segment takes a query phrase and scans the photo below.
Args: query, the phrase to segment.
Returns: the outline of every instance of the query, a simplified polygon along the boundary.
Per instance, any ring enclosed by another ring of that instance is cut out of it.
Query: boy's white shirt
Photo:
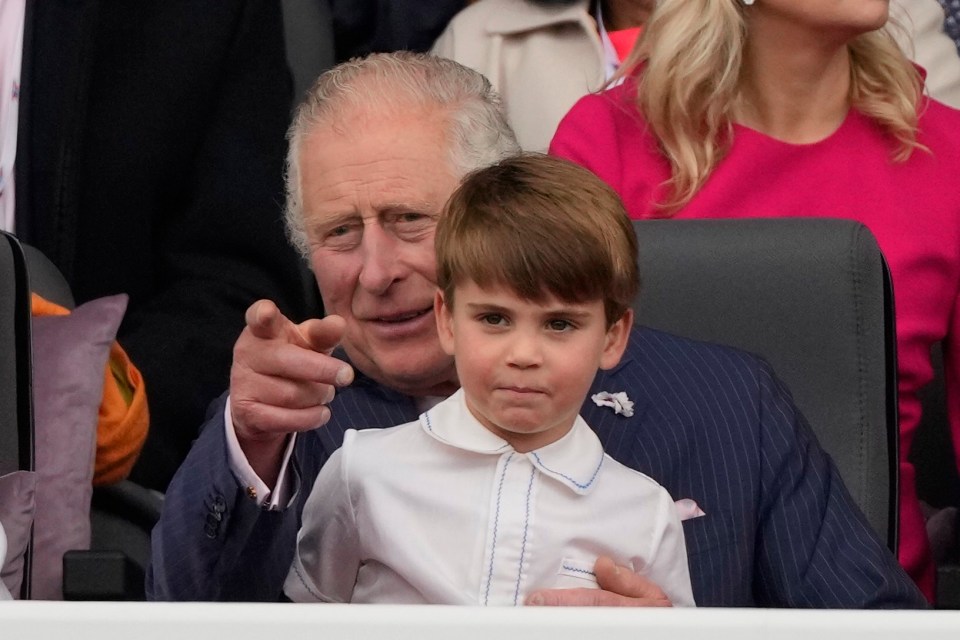
[[[693,605],[682,527],[673,500],[657,482],[607,457],[594,433],[579,416],[569,434],[545,447],[522,455],[479,423],[465,407],[462,389],[411,423],[392,428],[347,432],[343,445],[323,467],[305,507],[297,551],[283,590],[294,601],[314,601],[520,605],[527,594],[539,588],[597,587],[592,565],[603,554],[647,577],[662,588],[674,605]]]

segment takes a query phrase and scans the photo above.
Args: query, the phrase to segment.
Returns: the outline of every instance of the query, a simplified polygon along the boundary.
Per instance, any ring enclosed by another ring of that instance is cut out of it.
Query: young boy
[[[285,584],[286,595],[296,601],[518,605],[537,588],[597,587],[592,567],[602,554],[651,578],[676,605],[693,605],[681,523],[671,497],[657,482],[605,456],[600,441],[578,414],[597,371],[616,367],[626,346],[633,320],[630,304],[638,289],[636,242],[632,227],[616,194],[587,171],[554,157],[527,155],[470,174],[450,199],[436,229],[438,281],[435,310],[441,346],[454,357],[461,390],[422,414],[418,421],[383,430],[347,431],[343,445],[323,467],[305,507],[296,556]],[[593,398],[629,415],[632,408],[624,393]]]

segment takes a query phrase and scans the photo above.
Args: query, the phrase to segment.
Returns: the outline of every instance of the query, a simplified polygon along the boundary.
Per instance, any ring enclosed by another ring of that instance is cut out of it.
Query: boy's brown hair
[[[469,280],[482,287],[505,285],[522,298],[540,303],[549,294],[569,303],[603,299],[608,327],[618,320],[630,306],[638,290],[637,245],[633,227],[617,194],[591,172],[567,161],[540,154],[522,154],[469,174],[448,201],[436,231],[438,281],[447,305],[454,305],[454,287]]]

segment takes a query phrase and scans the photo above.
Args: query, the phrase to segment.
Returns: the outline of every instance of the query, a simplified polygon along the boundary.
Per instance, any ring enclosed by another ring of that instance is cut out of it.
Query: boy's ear
[[[600,368],[604,370],[612,369],[619,363],[628,343],[633,323],[634,314],[632,309],[627,309],[623,315],[609,328],[606,335],[604,348],[601,355]]]
[[[434,309],[440,343],[441,347],[446,354],[453,355],[454,353],[453,324],[452,311],[445,302],[443,292],[439,289],[436,290],[434,304]]]

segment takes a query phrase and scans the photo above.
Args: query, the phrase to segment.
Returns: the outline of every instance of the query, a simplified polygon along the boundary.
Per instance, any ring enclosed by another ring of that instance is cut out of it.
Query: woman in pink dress
[[[619,192],[633,218],[836,217],[859,220],[873,232],[889,263],[895,288],[899,370],[901,520],[899,560],[930,599],[934,594],[934,570],[915,487],[914,470],[907,460],[922,410],[917,392],[932,379],[930,347],[943,342],[950,426],[955,448],[960,451],[960,136],[960,113],[924,96],[922,72],[905,58],[886,29],[889,0],[662,0],[626,65],[635,70],[617,87],[581,99],[560,124],[550,151],[590,168]]]

